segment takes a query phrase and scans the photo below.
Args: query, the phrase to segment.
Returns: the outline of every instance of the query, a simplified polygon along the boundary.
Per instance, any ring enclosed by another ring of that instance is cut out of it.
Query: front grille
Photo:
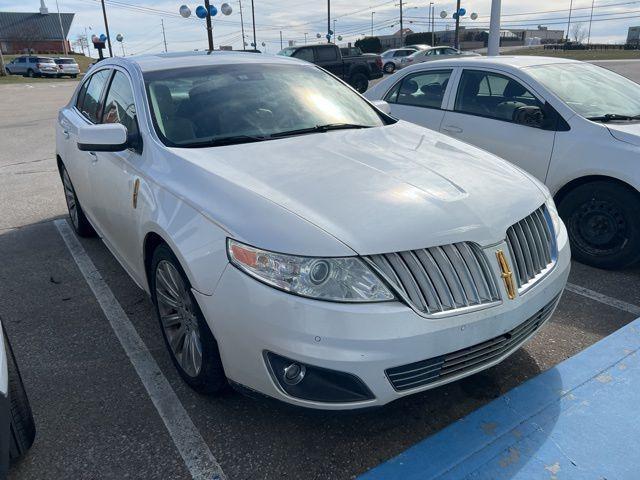
[[[547,210],[544,205],[527,217],[513,225],[507,231],[507,237],[506,241],[511,255],[517,286],[519,290],[526,288],[536,277],[554,262],[557,254],[554,234],[552,228],[552,223]]]
[[[559,299],[559,295],[533,316],[509,332],[484,342],[452,353],[386,370],[387,377],[396,391],[403,391],[419,387],[454,376],[460,375],[488,364],[500,357],[511,352],[535,333],[538,329],[550,316]]]
[[[410,251],[377,255],[366,257],[398,292],[419,311],[428,314],[450,311],[455,309],[492,303],[500,299],[494,276],[481,249],[475,243],[463,242],[448,245]]]

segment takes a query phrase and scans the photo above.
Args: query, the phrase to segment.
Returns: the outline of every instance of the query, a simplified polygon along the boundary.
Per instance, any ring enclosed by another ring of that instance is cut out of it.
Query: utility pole
[[[500,32],[501,0],[492,0],[489,37],[488,42],[488,56],[495,56],[499,55],[500,37]]]
[[[282,32],[280,29],[280,45],[282,51],[283,48],[283,39]]]
[[[330,16],[330,10],[331,12],[330,5],[330,0],[327,0],[327,37],[328,43],[331,43],[331,26],[330,21],[331,23]]]
[[[307,37],[308,33],[305,32],[304,34],[305,38],[304,43],[306,46],[307,42]]]
[[[56,5],[58,16],[61,34],[62,43],[63,45],[63,49],[65,56],[68,55],[68,51],[67,44],[64,32],[61,16],[59,7],[58,2],[58,0],[56,0]]]
[[[212,25],[211,18],[210,9],[210,5],[209,0],[204,0],[205,7],[207,15],[206,16],[206,25],[208,41],[208,47],[209,53],[213,51]]]
[[[403,19],[403,0],[400,0],[399,4],[400,8],[400,16],[399,20],[400,26],[400,30],[401,46],[404,46],[404,38]]]
[[[431,45],[433,48],[434,44],[433,35],[434,35],[433,30],[433,20],[432,16],[433,12],[433,2],[430,2],[429,7],[429,21],[428,23],[431,34]]]
[[[375,11],[372,11],[371,14],[371,37],[373,37],[374,33],[374,17]]]
[[[164,25],[163,19],[161,19],[162,32],[164,45],[164,52],[167,53],[167,44]],[[124,52],[124,49],[123,50]]]
[[[454,47],[457,49],[459,48],[459,25],[460,17],[459,13],[461,5],[460,4],[460,0],[457,0],[456,14],[455,33]]]
[[[253,31],[253,39],[254,49],[257,49],[256,31],[255,18],[254,0],[251,0],[252,17]]]
[[[337,20],[335,18],[333,21],[333,34],[334,42],[335,44],[337,39],[336,28],[336,24]]]
[[[592,24],[592,20],[594,7],[595,0],[592,0],[591,12],[590,16],[588,33],[588,37],[587,44],[590,45],[590,37]]]
[[[245,36],[244,24],[243,19],[242,5],[241,0],[238,0],[239,6],[239,10],[241,23],[242,39],[242,47],[243,51],[246,47]]]
[[[108,24],[107,17],[104,0],[101,0],[101,2],[103,14],[105,26],[105,30],[107,38],[108,47],[110,56],[111,58],[113,55],[112,50],[111,39],[110,37]]]
[[[573,0],[570,0],[570,5],[568,21],[566,36],[566,42],[568,42],[570,38],[569,39],[570,31],[571,18],[572,12],[572,6]]]

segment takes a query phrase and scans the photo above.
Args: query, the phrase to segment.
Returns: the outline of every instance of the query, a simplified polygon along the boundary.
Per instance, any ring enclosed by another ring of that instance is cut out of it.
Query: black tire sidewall
[[[385,64],[383,68],[384,72],[390,74],[394,72],[395,70],[395,64],[391,63],[393,62],[387,62],[389,63]]]
[[[599,181],[582,185],[564,195],[558,205],[559,214],[567,227],[572,249],[572,255],[575,260],[594,267],[606,269],[619,269],[632,265],[640,260],[640,194],[633,191],[628,187],[611,182]],[[576,240],[577,233],[574,228],[578,220],[574,217],[578,212],[580,207],[595,199],[605,200],[614,203],[624,217],[627,228],[627,243],[624,248],[615,254],[597,256],[583,249]]]
[[[201,393],[208,394],[216,393],[225,388],[227,384],[217,342],[210,329],[196,300],[191,291],[191,285],[188,278],[175,255],[165,243],[156,248],[153,254],[149,273],[151,297],[154,308],[154,313],[158,321],[167,350],[173,363],[183,380],[195,390]],[[161,322],[156,293],[156,270],[159,263],[164,260],[169,262],[178,270],[189,293],[197,317],[202,350],[202,365],[199,374],[194,377],[190,375],[183,369],[174,355]]]
[[[368,88],[368,79],[366,75],[362,73],[355,73],[351,78],[349,83],[361,94],[365,92]],[[365,88],[361,91],[358,88],[358,83],[362,83]]]
[[[69,218],[71,226],[78,235],[82,237],[92,237],[96,235],[96,233],[93,227],[85,215],[77,196],[70,175],[69,177],[69,181],[71,185],[78,214],[78,226],[74,225],[69,211]],[[61,181],[65,172],[69,175],[64,165],[61,165],[60,170]]]

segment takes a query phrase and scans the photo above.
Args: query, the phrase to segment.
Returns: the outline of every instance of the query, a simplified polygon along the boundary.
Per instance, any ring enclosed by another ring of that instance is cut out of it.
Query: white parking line
[[[633,314],[640,317],[640,307],[630,303],[614,298],[575,284],[567,283],[565,289],[569,291],[586,297],[599,302]]]
[[[68,224],[65,220],[55,220],[55,224],[83,276],[91,289],[110,324],[141,380],[183,459],[185,464],[194,480],[222,480],[226,478],[220,466],[152,356],[114,295],[100,274]]]

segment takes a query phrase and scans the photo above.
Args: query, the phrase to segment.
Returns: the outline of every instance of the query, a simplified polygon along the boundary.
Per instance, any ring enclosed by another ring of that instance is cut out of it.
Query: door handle
[[[65,129],[66,130],[62,130],[64,131],[62,132],[65,139],[69,139],[70,137],[69,131]]]
[[[98,162],[98,158],[96,153],[94,152],[88,152],[91,159],[91,163],[94,164],[95,164]]]
[[[442,130],[449,133],[463,133],[463,129],[459,127],[450,125],[447,125],[442,127]]]

